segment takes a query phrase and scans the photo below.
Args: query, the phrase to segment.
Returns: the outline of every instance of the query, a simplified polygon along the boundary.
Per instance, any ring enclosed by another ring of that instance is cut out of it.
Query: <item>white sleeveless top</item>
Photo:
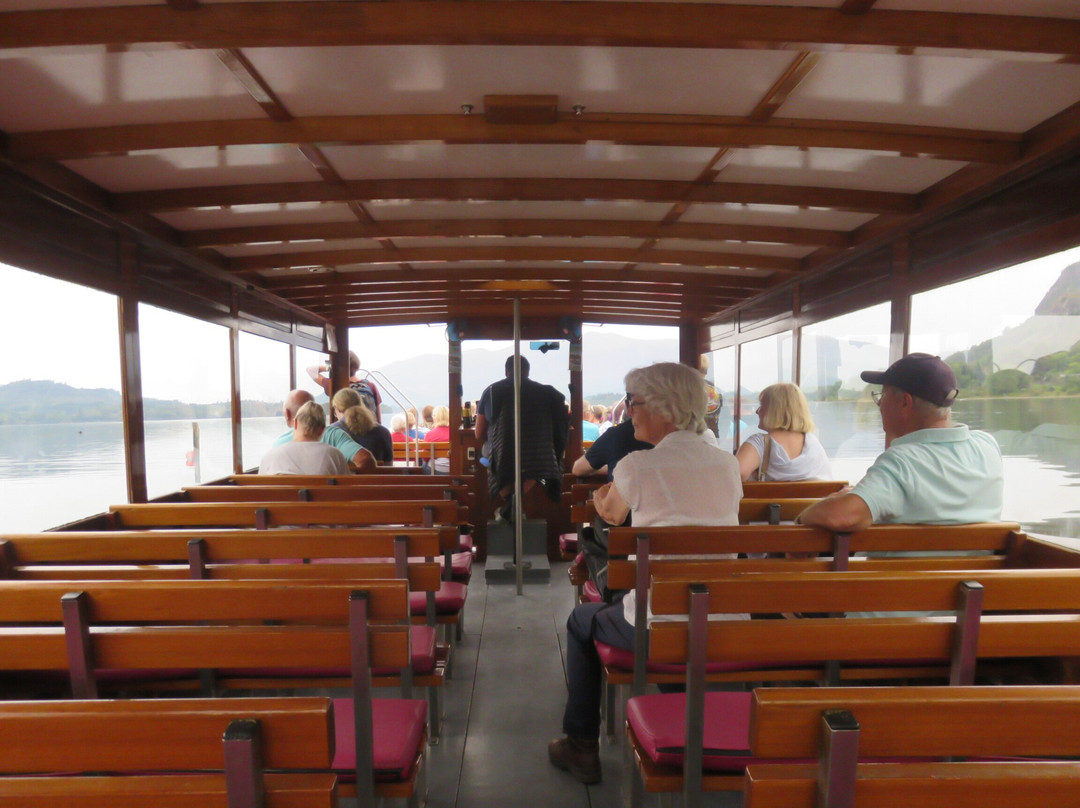
[[[806,433],[803,451],[794,459],[789,458],[785,449],[776,440],[772,440],[770,458],[766,473],[766,481],[833,480],[830,462],[820,441],[813,433]],[[760,458],[764,458],[764,445],[765,433],[757,433],[748,437],[745,443],[751,445],[757,452]]]

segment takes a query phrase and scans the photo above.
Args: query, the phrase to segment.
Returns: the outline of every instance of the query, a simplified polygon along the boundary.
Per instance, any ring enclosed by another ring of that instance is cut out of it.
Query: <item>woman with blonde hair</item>
[[[337,392],[332,402],[334,409],[341,413],[340,420],[334,423],[331,428],[340,428],[347,432],[354,441],[371,453],[378,465],[392,465],[394,460],[392,435],[387,428],[377,423],[376,416],[360,399],[355,390],[346,388]],[[343,412],[337,408],[343,405],[347,405]]]
[[[759,428],[765,432],[752,435],[741,445],[736,454],[743,480],[791,481],[832,478],[831,466],[823,446],[813,432],[815,428],[807,400],[798,386],[790,383],[777,383],[764,388],[759,395],[759,405],[756,410],[759,420]]]

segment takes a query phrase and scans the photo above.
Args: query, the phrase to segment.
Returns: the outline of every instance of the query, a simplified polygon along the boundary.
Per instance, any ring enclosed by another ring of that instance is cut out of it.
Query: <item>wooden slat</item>
[[[246,527],[254,527],[257,509],[268,512],[268,527],[275,527],[308,524],[356,525],[367,524],[421,524],[427,508],[433,512],[436,523],[459,522],[459,505],[456,501],[436,500],[421,501],[338,503],[203,503],[123,505],[113,506],[110,510],[125,528],[183,525],[190,526],[230,525]]]
[[[686,183],[660,180],[533,178],[500,178],[351,180],[341,184],[324,182],[264,183],[238,186],[185,188],[120,193],[113,196],[112,207],[117,212],[151,212],[188,208],[319,201],[323,202],[378,199],[536,201],[634,200],[675,203],[686,198]],[[919,206],[918,197],[912,194],[823,187],[797,187],[748,183],[718,182],[694,188],[689,198],[694,202],[805,206],[874,213],[915,213]]]
[[[545,2],[516,1],[513,7],[491,0],[409,2],[404,0],[389,7],[379,3],[296,2],[206,5],[194,11],[178,12],[163,6],[108,7],[7,13],[0,17],[0,48],[101,44],[180,43],[202,48],[412,44],[476,44],[726,48],[785,48],[834,50],[844,47],[924,48],[1042,54],[1077,54],[1080,40],[1080,22],[1069,19],[1042,19],[1021,16],[878,10],[858,17],[823,8],[614,2],[595,7],[587,3],[553,7]]]
[[[599,140],[618,144],[718,148],[764,146],[892,151],[967,162],[1006,163],[1019,157],[1020,137],[1004,133],[959,131],[940,128],[829,121],[774,122],[729,117],[620,115],[609,113],[579,117],[564,112],[557,123],[507,125],[492,123],[480,116],[430,115],[345,116],[280,120],[176,121],[161,123],[14,133],[9,134],[8,155],[17,160],[67,160],[144,150],[274,144],[279,143],[364,145],[401,142],[434,141],[473,144],[518,143],[545,144],[582,144]]]
[[[763,757],[795,758],[816,756],[820,737],[820,714],[823,709],[849,709],[860,723],[859,752],[864,756],[1011,755],[1021,756],[1036,755],[1074,756],[1080,754],[1080,737],[1072,730],[1080,716],[1080,690],[1072,686],[1007,687],[955,687],[934,686],[913,688],[850,688],[757,690],[754,695],[750,740],[753,752]]]
[[[515,237],[546,236],[556,237],[657,238],[703,240],[740,240],[843,248],[849,244],[849,236],[844,231],[767,225],[695,222],[660,224],[650,221],[617,221],[597,219],[510,219],[426,220],[421,219],[375,222],[341,222],[267,225],[186,231],[180,234],[181,243],[187,247],[199,247],[309,239],[333,239],[437,238],[491,236]]]
[[[865,764],[857,767],[855,808],[909,808],[914,805],[946,805],[950,808],[1015,808],[1020,805],[1046,804],[1067,805],[1080,801],[1080,764],[1073,762],[980,763]],[[764,764],[748,766],[744,791],[744,808],[814,808],[817,803],[817,766],[799,765],[785,766]]]
[[[11,702],[0,703],[0,754],[5,772],[108,771],[141,771],[189,769],[222,770],[222,734],[231,721],[241,717],[258,719],[264,728],[266,762],[269,767],[327,769],[333,759],[329,699],[304,697],[285,699],[219,699]],[[162,744],[162,728],[167,725],[169,742]]]
[[[212,774],[140,776],[130,775],[81,777],[0,777],[0,804],[17,805],[21,808],[49,808],[58,805],[78,808],[225,808],[229,806],[225,776]],[[331,808],[336,805],[337,777],[331,774],[266,774],[263,781],[267,806],[274,808]]]

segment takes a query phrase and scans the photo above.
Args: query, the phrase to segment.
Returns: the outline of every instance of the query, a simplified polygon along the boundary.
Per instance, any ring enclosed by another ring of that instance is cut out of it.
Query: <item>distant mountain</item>
[[[610,403],[622,394],[610,392],[623,390],[623,378],[630,369],[661,361],[678,361],[677,339],[643,340],[602,333],[586,336],[584,345],[583,386],[585,399],[597,403]],[[425,354],[385,364],[379,370],[419,408],[427,404],[447,403],[447,356],[437,354]],[[477,401],[486,386],[504,376],[504,364],[512,349],[493,349],[483,344],[466,342],[462,352],[463,400]],[[528,343],[523,343],[523,355],[531,362],[530,378],[553,386],[569,397],[569,343],[561,341],[559,349],[545,353],[528,350]],[[390,385],[380,384],[385,411],[397,410]]]
[[[121,397],[118,391],[101,388],[76,388],[65,384],[39,380],[21,380],[0,386],[0,424],[62,423],[98,421],[116,421],[121,419]],[[148,420],[188,419],[228,417],[230,410],[229,403],[193,404],[172,400],[144,399],[144,417]],[[253,417],[278,415],[281,402],[243,401],[241,409],[244,416]]]

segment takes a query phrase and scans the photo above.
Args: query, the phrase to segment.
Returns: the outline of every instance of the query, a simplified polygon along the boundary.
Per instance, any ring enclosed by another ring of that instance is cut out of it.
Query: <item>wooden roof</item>
[[[809,273],[820,273],[921,220],[987,194],[1031,166],[1080,147],[1080,3],[1072,0],[776,0],[696,3],[550,0],[202,1],[0,0],[0,155],[9,166],[155,239],[191,252],[212,271],[267,290],[325,319],[352,326],[506,315],[510,296],[522,297],[524,312],[604,322],[705,322],[744,300]]]

